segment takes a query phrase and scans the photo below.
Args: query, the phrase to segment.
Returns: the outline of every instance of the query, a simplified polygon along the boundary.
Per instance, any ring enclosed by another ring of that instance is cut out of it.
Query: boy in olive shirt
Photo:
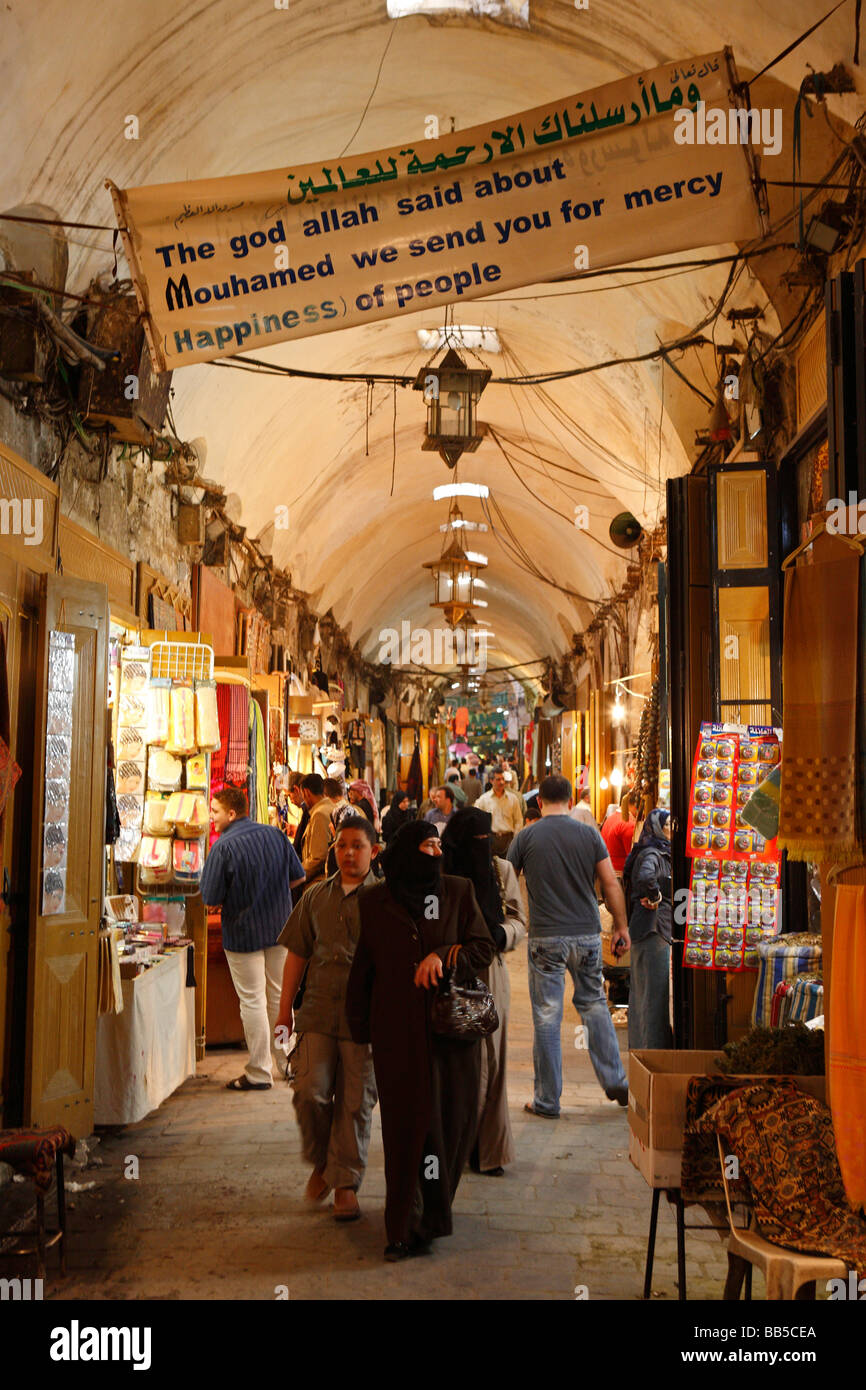
[[[357,897],[361,885],[376,882],[370,865],[378,850],[376,834],[367,817],[345,817],[336,836],[335,849],[338,872],[311,887],[296,905],[278,941],[287,949],[279,1014],[276,1025],[277,1036],[288,1037],[295,1028],[299,1037],[294,1055],[293,1102],[302,1137],[304,1158],[314,1165],[304,1194],[310,1202],[321,1202],[334,1188],[334,1217],[339,1221],[357,1220],[361,1213],[356,1194],[363,1180],[370,1137],[372,1111],[377,1101],[371,1047],[352,1042],[345,1009],[347,982],[360,931]],[[303,1001],[295,1019],[292,1005],[306,969]]]

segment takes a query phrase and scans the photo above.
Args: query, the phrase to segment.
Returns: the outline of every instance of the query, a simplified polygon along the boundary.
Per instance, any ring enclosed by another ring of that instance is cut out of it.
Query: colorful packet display
[[[742,820],[742,806],[781,758],[779,731],[766,727],[718,725],[703,723],[694,759],[685,853],[692,858],[692,871],[687,903],[684,964],[693,968],[737,971],[758,969],[758,941],[778,934],[780,852],[776,840],[768,841]]]

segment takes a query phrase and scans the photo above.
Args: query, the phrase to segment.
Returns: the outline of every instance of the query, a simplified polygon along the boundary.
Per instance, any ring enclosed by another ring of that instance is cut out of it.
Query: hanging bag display
[[[201,877],[204,855],[204,843],[202,839],[192,840],[186,840],[176,839],[173,843],[173,857],[174,875],[176,879],[182,882],[197,882]]]

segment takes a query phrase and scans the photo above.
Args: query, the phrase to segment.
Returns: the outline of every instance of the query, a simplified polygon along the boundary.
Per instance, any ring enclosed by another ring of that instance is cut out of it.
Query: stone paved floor
[[[525,1116],[522,1105],[531,1095],[531,1031],[524,945],[510,959],[513,997],[508,1085],[518,1159],[501,1180],[465,1174],[456,1200],[454,1236],[436,1243],[433,1255],[391,1266],[383,1263],[383,1157],[377,1109],[367,1175],[360,1196],[365,1218],[352,1226],[337,1226],[327,1208],[309,1211],[300,1198],[307,1175],[286,1083],[262,1094],[225,1092],[223,1083],[242,1070],[242,1052],[211,1053],[192,1078],[147,1119],[119,1133],[105,1133],[94,1151],[103,1165],[69,1172],[73,1182],[95,1182],[95,1188],[71,1194],[68,1278],[62,1283],[49,1276],[45,1297],[74,1299],[185,1298],[273,1299],[278,1285],[286,1286],[291,1299],[574,1299],[576,1286],[585,1286],[590,1300],[637,1299],[641,1294],[651,1192],[629,1162],[626,1111],[603,1097],[586,1054],[574,1048],[575,1014],[567,1001],[562,1033],[565,1081],[562,1117],[557,1123]],[[719,1299],[726,1267],[724,1248],[716,1234],[687,1233],[689,1298]],[[677,1298],[674,1214],[661,1203],[653,1295],[668,1302]],[[124,1178],[125,1159],[138,1158],[139,1178]],[[23,1273],[22,1265],[0,1260],[0,1274]]]

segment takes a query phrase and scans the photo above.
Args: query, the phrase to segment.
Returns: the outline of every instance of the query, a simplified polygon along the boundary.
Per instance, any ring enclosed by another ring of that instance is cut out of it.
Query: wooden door
[[[106,720],[109,611],[106,586],[46,575],[42,580],[38,656],[33,819],[25,1118],[32,1125],[64,1124],[77,1138],[91,1133],[93,1123],[93,1087],[96,1022],[98,934],[104,888],[105,855]],[[42,894],[42,847],[49,632],[59,629],[75,636],[71,774],[65,904],[62,912],[44,916]]]
[[[0,816],[0,875],[5,871],[6,877],[0,887],[0,1125],[2,1125],[5,1105],[5,1088],[3,1083],[6,1073],[7,1013],[10,984],[10,969],[12,920],[6,887],[9,881],[9,862],[12,846],[11,830],[12,818],[10,804],[9,811]],[[17,606],[15,595],[17,583],[17,566],[4,558],[0,566],[0,627],[2,631],[6,665],[5,679],[11,696],[16,688],[16,671],[14,642],[16,634],[15,618]],[[15,744],[10,721],[8,743],[14,757]],[[0,727],[0,737],[8,737]],[[11,577],[7,572],[11,568]]]

